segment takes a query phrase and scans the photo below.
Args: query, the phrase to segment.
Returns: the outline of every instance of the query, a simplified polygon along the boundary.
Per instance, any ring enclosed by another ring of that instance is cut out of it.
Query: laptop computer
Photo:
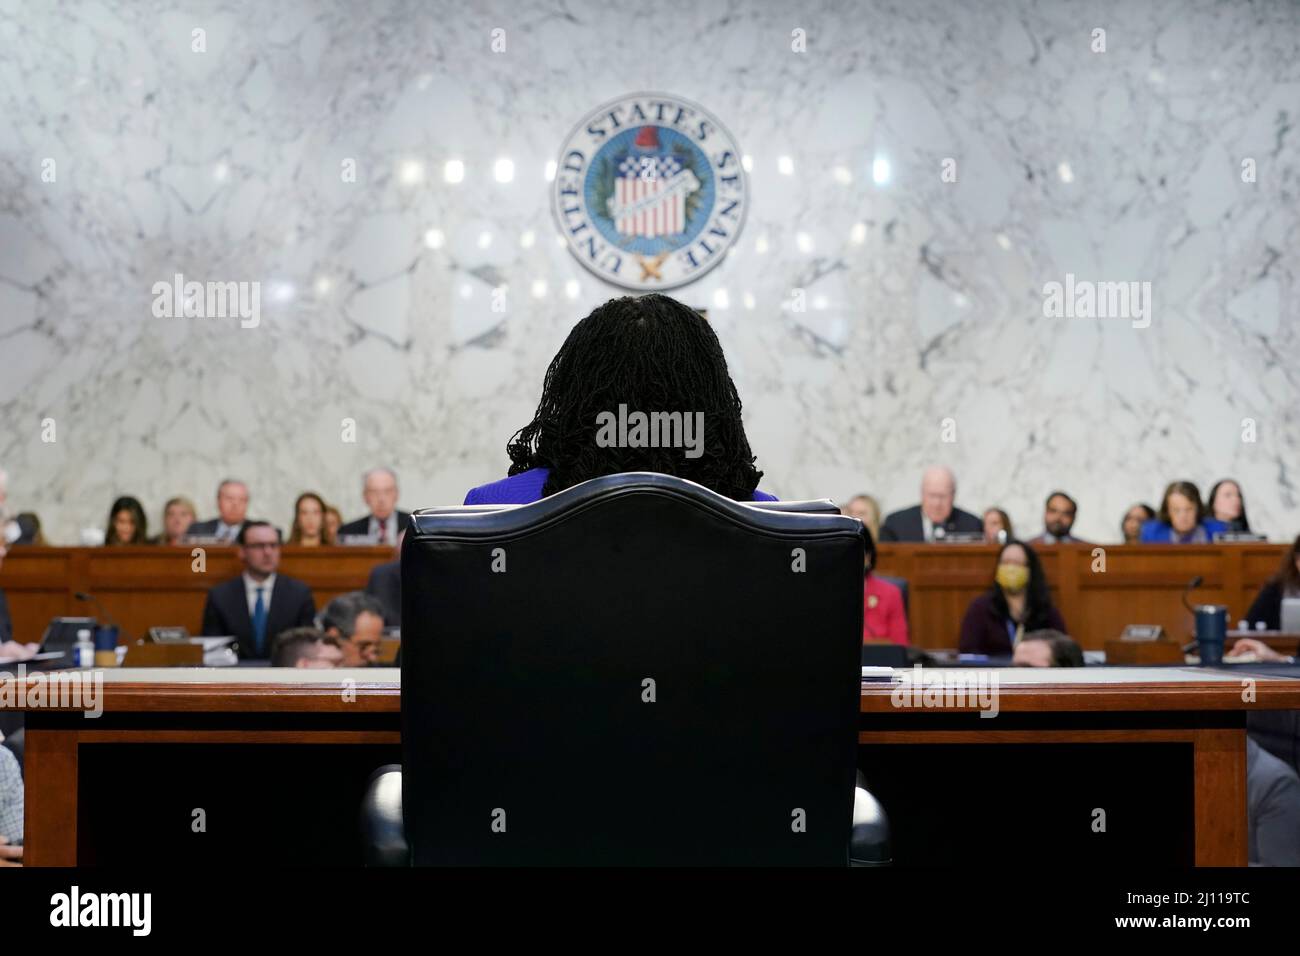
[[[97,619],[92,617],[56,617],[51,619],[42,638],[38,659],[51,659],[45,655],[57,654],[66,655],[70,653],[76,644],[78,631],[85,629],[91,631],[92,639],[97,626]]]
[[[1292,598],[1283,598],[1281,602],[1280,619],[1280,632],[1287,634],[1293,634],[1300,633],[1300,598],[1294,597]]]

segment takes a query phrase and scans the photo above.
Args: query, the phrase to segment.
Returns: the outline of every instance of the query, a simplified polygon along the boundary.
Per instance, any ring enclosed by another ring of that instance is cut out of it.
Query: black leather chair
[[[860,686],[862,526],[824,503],[741,504],[680,478],[639,472],[594,479],[530,505],[421,511],[414,514],[402,550],[403,604],[402,707],[403,768],[383,767],[373,776],[361,815],[366,861],[375,865],[606,865],[881,864],[890,861],[885,814],[860,783],[856,765]]]

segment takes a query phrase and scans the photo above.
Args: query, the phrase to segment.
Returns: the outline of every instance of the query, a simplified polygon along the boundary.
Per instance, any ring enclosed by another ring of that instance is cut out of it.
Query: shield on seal
[[[686,199],[701,186],[695,175],[670,153],[661,149],[657,127],[644,125],[637,133],[630,150],[617,159],[617,175],[614,194],[608,199],[609,215],[620,235],[651,238],[679,234],[686,228]]]

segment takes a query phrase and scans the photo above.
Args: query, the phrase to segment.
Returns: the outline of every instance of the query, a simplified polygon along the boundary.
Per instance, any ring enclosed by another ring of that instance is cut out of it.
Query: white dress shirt
[[[383,539],[383,543],[391,545],[396,543],[398,530],[398,516],[395,510],[382,523],[374,514],[370,515],[368,530],[368,535],[378,542],[380,535],[380,526],[383,525],[385,534]]]
[[[243,577],[250,620],[254,618],[254,610],[256,605],[257,589],[262,589],[264,607],[269,614],[271,599],[276,578],[276,574],[272,573],[263,582],[258,582],[245,572]]]

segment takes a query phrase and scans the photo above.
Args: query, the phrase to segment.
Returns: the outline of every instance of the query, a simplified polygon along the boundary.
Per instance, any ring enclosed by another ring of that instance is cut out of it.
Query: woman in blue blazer
[[[1215,535],[1228,530],[1225,523],[1206,516],[1204,507],[1197,485],[1188,481],[1176,481],[1169,484],[1165,490],[1157,517],[1144,523],[1141,530],[1140,541],[1146,543],[1210,543]]]

